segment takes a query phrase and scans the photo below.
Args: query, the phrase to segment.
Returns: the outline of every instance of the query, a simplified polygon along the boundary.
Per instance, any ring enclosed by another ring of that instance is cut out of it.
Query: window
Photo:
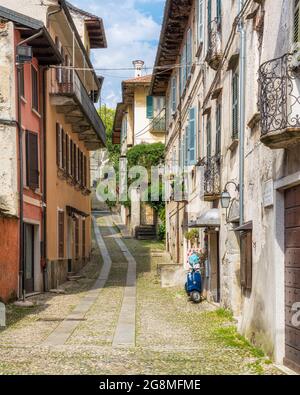
[[[196,146],[196,112],[195,108],[191,108],[189,112],[189,137],[188,146],[189,144],[188,151],[188,164],[190,165],[194,165],[196,161],[196,154],[195,150]]]
[[[177,77],[175,76],[173,76],[172,81],[172,113],[174,114],[176,112],[177,102],[177,84],[176,86]]]
[[[124,141],[127,137],[127,116],[124,116],[122,121],[121,136],[121,140]],[[153,104],[152,106],[152,119],[153,117]]]
[[[88,187],[88,183],[87,168],[87,158],[88,157],[84,156],[84,186],[87,187]]]
[[[207,144],[207,161],[209,161],[210,160],[212,155],[211,142],[211,119],[210,114],[207,118],[206,130]]]
[[[62,129],[61,139],[62,139],[61,143],[62,151],[62,168],[66,173],[67,168],[66,157],[66,134],[64,130]]]
[[[216,155],[220,156],[221,152],[221,110],[221,103],[222,102],[218,101],[216,107]]]
[[[204,0],[198,0],[197,4],[198,4],[197,14],[198,20],[198,32],[197,30],[198,45],[201,43],[203,43],[204,33],[204,10],[203,6],[204,4]]]
[[[207,36],[208,44],[208,48],[212,47],[211,46],[211,42],[212,38],[211,32],[212,14],[212,4],[211,0],[208,0],[207,7],[207,25],[208,23],[207,30],[208,34]]]
[[[21,97],[25,98],[25,91],[24,74],[24,66],[23,64],[21,68],[20,66],[20,93]]]
[[[60,258],[64,258],[64,213],[63,211],[59,211],[58,214],[58,257]]]
[[[300,41],[300,0],[295,0],[294,20],[294,41],[295,43],[299,43]]]
[[[66,135],[66,171],[67,175],[70,175],[71,173],[71,168],[70,151],[70,139],[68,135]]]
[[[240,239],[241,261],[241,272],[240,276],[241,280],[241,285],[244,289],[249,290],[251,290],[252,286],[252,230],[250,231],[241,232]]]
[[[62,128],[60,124],[58,123],[56,123],[56,159],[57,165],[61,170],[63,166],[63,160],[62,141]]]
[[[32,66],[31,66],[32,84],[32,108],[37,111],[39,111],[39,103],[38,86],[38,73],[36,69]]]
[[[180,67],[181,71],[181,94],[182,94],[185,88],[187,78],[186,69],[186,43],[183,48],[183,51],[181,55],[181,63]]]
[[[152,119],[153,117],[153,96],[147,96],[146,103],[146,114],[148,115],[146,115],[148,119]]]
[[[236,70],[233,74],[232,81],[232,138],[236,140],[239,136],[239,75],[237,71]]]
[[[35,190],[39,188],[39,165],[38,142],[38,134],[27,131],[26,134],[26,183],[29,188]]]

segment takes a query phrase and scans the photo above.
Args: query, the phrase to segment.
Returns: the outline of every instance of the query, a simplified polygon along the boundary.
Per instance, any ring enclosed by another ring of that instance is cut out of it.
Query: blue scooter
[[[202,285],[202,279],[200,271],[200,261],[199,257],[195,254],[192,254],[190,258],[189,259],[189,263],[191,267],[191,269],[187,275],[187,281],[185,285],[185,288],[188,295],[194,303],[200,303],[201,301]]]

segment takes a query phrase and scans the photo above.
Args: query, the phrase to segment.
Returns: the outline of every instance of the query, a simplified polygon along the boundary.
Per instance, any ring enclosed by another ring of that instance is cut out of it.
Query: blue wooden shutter
[[[153,117],[153,96],[147,96],[147,117],[148,119],[152,119]]]
[[[191,73],[192,63],[192,32],[190,28],[189,28],[187,32],[187,41],[186,48],[187,56],[186,54],[187,59],[186,64],[187,62],[187,78],[189,77]]]
[[[220,155],[221,151],[221,104],[222,103],[218,102],[216,108],[216,155]]]
[[[184,151],[184,166],[187,166],[188,164],[188,157],[189,141],[189,126],[186,126],[185,130],[185,134]]]
[[[188,164],[190,165],[194,165],[196,161],[196,149],[195,151],[196,145],[196,116],[195,118],[196,112],[195,108],[191,108],[189,112],[189,155]]]
[[[211,126],[211,120],[210,115],[207,119],[207,126],[206,124],[207,130],[206,129],[207,134],[207,160],[209,161],[211,158]]]
[[[177,107],[176,99],[176,95],[177,91],[176,86],[176,77],[175,75],[172,79],[172,112],[175,113],[176,111],[176,105]]]
[[[221,24],[221,15],[222,11],[221,4],[221,0],[216,0],[217,17],[217,21],[219,28]]]
[[[237,72],[236,71],[233,75],[232,84],[232,136],[234,139],[238,138],[239,134],[239,76]]]
[[[204,17],[203,8],[203,0],[198,0],[198,36],[198,43],[199,45],[202,41],[203,43],[203,36],[204,20],[203,15]]]

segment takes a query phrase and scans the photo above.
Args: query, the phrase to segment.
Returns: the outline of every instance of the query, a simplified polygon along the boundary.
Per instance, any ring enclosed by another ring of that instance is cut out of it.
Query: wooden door
[[[30,293],[34,291],[34,258],[35,254],[34,247],[34,226],[29,224],[25,224],[24,227],[24,259],[25,279],[24,286],[26,293]]]
[[[300,331],[299,318],[296,320],[296,304],[300,302],[300,185],[289,189],[285,193],[285,326],[285,364],[300,373]]]

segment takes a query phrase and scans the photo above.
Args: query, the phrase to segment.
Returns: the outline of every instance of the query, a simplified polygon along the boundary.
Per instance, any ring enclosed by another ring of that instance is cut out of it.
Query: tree
[[[115,110],[110,108],[105,105],[103,105],[99,108],[98,112],[105,126],[106,130],[107,141],[106,145],[108,153],[108,156],[111,163],[114,167],[117,173],[119,167],[120,149],[120,145],[117,145],[113,144],[113,126],[115,115]]]

